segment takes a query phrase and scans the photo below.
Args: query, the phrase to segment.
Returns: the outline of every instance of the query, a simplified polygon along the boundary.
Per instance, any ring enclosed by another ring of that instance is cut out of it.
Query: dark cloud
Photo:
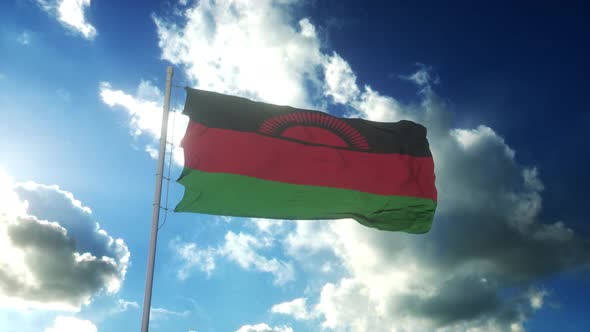
[[[585,268],[590,262],[590,242],[570,232],[560,224],[547,225],[538,223],[527,225],[519,229],[509,223],[505,218],[490,216],[478,216],[473,213],[464,213],[461,219],[449,216],[439,219],[441,230],[431,236],[434,240],[435,249],[423,257],[444,270],[460,269],[462,265],[472,263],[481,266],[480,272],[500,279],[507,284],[529,282],[563,271],[575,268]]]
[[[447,331],[464,331],[474,327],[491,331],[524,330],[523,323],[540,307],[548,293],[539,288],[539,282],[550,276],[572,270],[587,270],[590,266],[590,241],[571,230],[562,221],[541,220],[543,184],[536,169],[518,164],[516,154],[494,130],[485,126],[467,130],[451,128],[447,109],[426,82],[415,82],[421,85],[423,100],[419,106],[396,106],[395,100],[369,90],[359,107],[367,117],[378,115],[388,120],[413,119],[427,126],[436,167],[437,187],[439,191],[438,206],[432,230],[428,234],[418,235],[370,231],[360,227],[351,227],[340,222],[332,224],[314,224],[313,229],[299,222],[293,234],[288,235],[286,243],[290,252],[303,260],[310,260],[306,253],[328,248],[340,259],[348,274],[337,284],[326,284],[321,291],[319,303],[327,325],[360,331],[371,326],[368,322],[380,319],[379,331],[393,328],[411,331],[431,330],[437,328]],[[358,317],[341,314],[351,308],[357,308],[360,302],[367,302],[367,310]],[[324,246],[313,242],[312,238],[326,240]],[[379,285],[384,280],[391,280],[394,286]],[[390,316],[383,315],[378,308],[383,308]]]
[[[496,286],[491,284],[486,279],[470,277],[465,277],[453,278],[444,282],[440,286],[439,291],[429,296],[418,296],[414,294],[401,301],[405,307],[397,310],[404,310],[413,315],[419,315],[427,318],[436,321],[439,326],[454,324],[461,321],[468,321],[480,319],[482,315],[490,315],[490,313],[497,313],[503,311],[507,311],[505,319],[509,321],[514,321],[517,317],[518,312],[505,305],[499,295]]]
[[[47,186],[31,183],[17,185],[13,193],[22,201],[26,201],[28,210],[17,213],[1,213],[0,217],[12,249],[22,253],[21,257],[14,257],[0,265],[0,295],[34,305],[65,309],[79,309],[81,305],[87,303],[93,295],[101,291],[116,292],[124,279],[129,258],[128,249],[122,240],[112,238],[93,221],[90,209],[85,207],[68,192],[62,190],[55,186]]]
[[[16,187],[15,190],[20,198],[29,203],[27,210],[29,214],[41,220],[58,221],[60,225],[66,229],[71,239],[77,243],[75,245],[78,251],[85,252],[89,252],[96,256],[101,257],[113,251],[110,244],[112,239],[98,232],[99,226],[92,218],[90,209],[84,206],[72,196],[72,194],[61,190],[56,186],[49,186],[27,183]]]

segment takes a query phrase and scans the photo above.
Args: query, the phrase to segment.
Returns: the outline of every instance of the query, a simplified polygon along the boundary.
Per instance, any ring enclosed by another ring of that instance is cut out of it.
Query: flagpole
[[[166,149],[167,131],[171,89],[173,70],[172,66],[168,66],[166,73],[166,82],[164,104],[163,108],[162,121],[158,159],[154,200],[152,212],[151,237],[150,238],[145,287],[143,309],[142,323],[141,332],[148,332],[151,304],[152,291],[157,239],[159,222],[161,194],[162,189],[163,171]]]

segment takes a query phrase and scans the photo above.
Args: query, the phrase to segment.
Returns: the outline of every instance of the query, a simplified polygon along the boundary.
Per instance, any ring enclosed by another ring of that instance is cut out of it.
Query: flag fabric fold
[[[185,158],[184,170],[178,180],[185,188],[185,194],[175,210],[179,212],[193,212],[218,215],[283,219],[332,219],[351,218],[364,225],[382,230],[424,233],[430,229],[435,211],[437,195],[433,161],[426,135],[426,127],[410,121],[387,123],[337,117],[321,112],[257,102],[244,98],[188,88],[184,112],[190,119],[182,144]]]

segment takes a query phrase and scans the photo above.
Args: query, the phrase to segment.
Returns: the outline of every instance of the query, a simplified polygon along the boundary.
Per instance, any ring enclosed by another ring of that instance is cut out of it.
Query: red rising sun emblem
[[[288,138],[308,143],[339,147],[344,147],[365,150],[369,149],[369,145],[365,137],[362,136],[357,129],[353,127],[345,121],[319,112],[296,112],[285,114],[272,117],[264,121],[259,127],[258,131],[263,134]]]

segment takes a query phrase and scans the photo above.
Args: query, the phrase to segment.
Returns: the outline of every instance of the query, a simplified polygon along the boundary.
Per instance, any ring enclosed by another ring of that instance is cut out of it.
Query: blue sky
[[[586,101],[588,48],[584,47],[588,30],[583,2],[527,2],[415,1],[410,4],[383,2],[269,0],[243,1],[116,2],[81,0],[8,0],[0,4],[0,195],[0,331],[135,331],[140,325],[156,165],[153,153],[157,143],[166,65],[175,66],[175,83],[281,104],[318,109],[340,116],[355,116],[381,121],[413,120],[426,125],[435,161],[439,204],[432,231],[424,235],[379,232],[349,221],[273,221],[169,213],[159,236],[151,324],[152,331],[586,331],[590,325],[589,275],[590,251],[586,188],[590,187],[590,159],[584,148],[590,117]],[[188,120],[178,113],[171,118],[172,140],[177,144]],[[176,179],[181,169],[182,149],[173,149],[171,175]],[[185,98],[183,88],[173,88],[173,110],[180,111]],[[169,208],[182,196],[182,187],[170,182]]]

